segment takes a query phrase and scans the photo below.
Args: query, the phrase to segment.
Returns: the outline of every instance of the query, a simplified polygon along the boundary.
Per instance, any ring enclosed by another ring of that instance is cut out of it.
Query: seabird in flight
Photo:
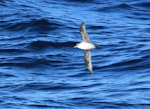
[[[81,43],[77,43],[74,47],[74,48],[78,48],[84,50],[84,57],[85,63],[88,69],[91,73],[93,73],[93,69],[91,59],[91,49],[98,48],[99,48],[99,46],[91,43],[90,44],[90,40],[87,32],[86,31],[85,23],[83,21],[80,27],[80,33],[82,37],[82,42]]]

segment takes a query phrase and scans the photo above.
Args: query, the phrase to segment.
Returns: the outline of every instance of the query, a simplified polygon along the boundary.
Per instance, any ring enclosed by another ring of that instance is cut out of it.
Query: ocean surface
[[[150,109],[150,0],[0,0],[0,109]],[[84,52],[81,50],[73,48],[76,43],[81,42],[81,36],[79,31],[80,25],[84,20],[92,43],[100,45],[100,49],[96,49],[92,50],[92,60],[94,73],[90,74],[86,67],[83,56]]]

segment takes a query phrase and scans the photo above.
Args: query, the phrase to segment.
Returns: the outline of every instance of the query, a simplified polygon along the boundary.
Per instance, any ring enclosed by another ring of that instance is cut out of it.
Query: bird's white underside
[[[80,43],[79,43],[76,47],[83,50],[90,50],[95,48],[94,44],[85,42],[84,41]]]

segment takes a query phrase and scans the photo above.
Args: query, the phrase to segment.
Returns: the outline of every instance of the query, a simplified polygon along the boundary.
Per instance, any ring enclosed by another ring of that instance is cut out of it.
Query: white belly
[[[83,50],[87,50],[94,49],[95,48],[94,44],[85,42],[81,42],[78,46],[78,48],[82,49]]]

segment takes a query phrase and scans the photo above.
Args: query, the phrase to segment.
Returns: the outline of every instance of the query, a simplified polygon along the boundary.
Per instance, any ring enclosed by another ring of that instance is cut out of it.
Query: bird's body
[[[90,50],[95,48],[95,45],[94,44],[83,41],[82,42],[77,44],[77,48],[84,50]]]
[[[84,50],[84,59],[87,67],[90,72],[93,73],[93,69],[91,59],[91,51],[89,50],[100,47],[94,44],[90,43],[90,39],[89,39],[87,31],[86,33],[86,28],[84,23],[83,21],[80,28],[80,32],[82,37],[82,42],[81,43],[77,43],[75,46],[75,48],[78,48]]]

